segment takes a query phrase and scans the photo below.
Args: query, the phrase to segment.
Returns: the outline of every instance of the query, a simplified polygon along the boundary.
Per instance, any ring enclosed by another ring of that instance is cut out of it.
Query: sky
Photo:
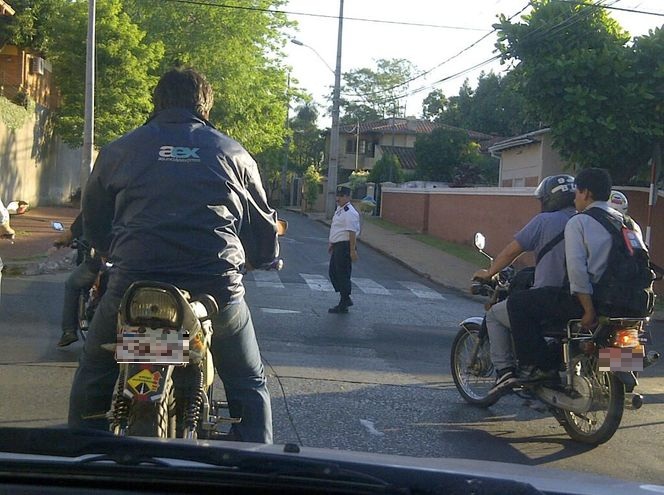
[[[505,14],[508,18],[519,12],[528,4],[528,0],[345,0],[341,63],[341,72],[366,67],[375,69],[375,59],[401,58],[409,60],[421,71],[431,71],[427,76],[413,82],[409,88],[410,92],[420,88],[425,88],[406,100],[406,115],[420,116],[423,99],[434,89],[441,89],[447,97],[457,95],[466,77],[474,88],[481,71],[499,73],[507,68],[496,61],[468,72],[464,71],[496,55],[495,49],[496,35],[492,34],[472,47],[468,48],[492,30],[491,25],[497,21],[497,14]],[[336,63],[339,4],[338,0],[291,0],[280,9],[289,12],[289,18],[298,22],[298,30],[290,30],[288,34],[308,46],[300,46],[290,43],[286,47],[287,56],[286,63],[292,67],[291,76],[322,105],[319,126],[329,126],[330,117],[324,115],[328,106],[326,96],[330,94],[334,81],[333,69]],[[611,16],[633,36],[647,34],[649,30],[664,26],[664,16],[659,16],[611,10]],[[608,0],[609,4],[622,8],[659,13],[664,15],[664,0]],[[460,72],[465,73],[440,83],[436,81],[453,76]],[[317,17],[299,14],[314,14],[327,17]]]

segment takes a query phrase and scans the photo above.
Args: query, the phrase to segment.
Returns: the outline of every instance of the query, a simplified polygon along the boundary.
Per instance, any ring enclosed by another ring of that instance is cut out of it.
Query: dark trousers
[[[211,349],[216,369],[223,383],[229,405],[230,414],[235,417],[242,417],[242,421],[232,427],[233,431],[241,440],[262,443],[272,443],[272,421],[270,395],[249,309],[243,299],[230,304],[220,305],[219,313],[212,319],[214,331],[211,344]],[[87,418],[109,411],[113,389],[118,373],[118,367],[112,352],[102,349],[101,344],[116,343],[116,322],[119,303],[126,288],[138,277],[116,271],[111,273],[108,287],[93,318],[74,378],[70,395],[69,427],[108,429],[108,422],[104,419]],[[181,288],[186,289],[195,294],[209,291],[195,284],[182,284]]]
[[[101,265],[100,260],[89,257],[85,257],[69,276],[65,283],[64,299],[62,315],[61,328],[63,332],[68,331],[76,331],[78,327],[78,302],[81,291],[90,289],[95,281]]]
[[[339,292],[342,300],[348,298],[351,293],[351,283],[352,261],[350,255],[350,241],[343,241],[332,244],[332,252],[329,265],[329,277],[336,292]]]
[[[520,365],[533,365],[546,369],[551,369],[556,367],[558,363],[548,350],[542,333],[543,323],[554,322],[562,326],[569,320],[579,318],[583,315],[583,309],[576,297],[571,295],[568,289],[552,287],[544,287],[514,292],[507,300],[507,308],[517,356]]]

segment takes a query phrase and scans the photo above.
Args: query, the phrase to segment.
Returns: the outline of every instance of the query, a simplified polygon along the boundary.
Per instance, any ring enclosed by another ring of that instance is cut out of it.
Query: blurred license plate
[[[624,372],[639,371],[643,371],[644,346],[640,346],[633,348],[603,348],[599,350],[599,371]]]
[[[155,329],[131,327],[123,327],[118,336],[118,341],[116,347],[116,362],[121,363],[141,363],[164,364],[187,364],[189,360],[189,334],[172,329]]]

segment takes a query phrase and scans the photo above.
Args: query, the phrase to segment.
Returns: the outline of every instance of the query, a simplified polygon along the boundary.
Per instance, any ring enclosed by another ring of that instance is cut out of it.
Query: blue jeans
[[[81,290],[88,289],[92,286],[96,278],[101,265],[100,261],[88,257],[72,271],[65,283],[64,299],[61,326],[62,331],[76,331],[78,327],[78,301]]]
[[[272,443],[272,420],[270,396],[267,387],[267,383],[249,309],[244,298],[221,307],[213,322],[214,330],[211,347],[216,369],[224,385],[231,415],[243,418],[240,423],[233,425],[232,433],[245,442]],[[108,429],[108,422],[99,416],[109,411],[114,386],[118,375],[118,367],[112,352],[100,348],[101,344],[116,342],[117,309],[127,287],[135,280],[151,278],[113,271],[107,289],[93,318],[73,382],[70,396],[68,424],[73,428],[87,428]],[[179,285],[194,294],[202,292],[193,283]]]

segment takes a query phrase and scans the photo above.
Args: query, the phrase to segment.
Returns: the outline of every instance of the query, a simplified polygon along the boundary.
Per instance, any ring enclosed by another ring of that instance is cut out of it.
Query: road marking
[[[253,276],[257,286],[259,287],[284,288],[284,286],[279,277],[278,271],[254,271]]]
[[[360,419],[360,424],[365,427],[370,434],[377,436],[384,436],[384,433],[377,430],[376,429],[373,421],[362,419]]]
[[[419,298],[427,299],[446,300],[443,296],[434,290],[422,284],[415,282],[400,281],[399,283],[410,291]]]
[[[369,294],[386,295],[390,295],[390,291],[381,285],[371,279],[365,278],[352,278],[352,282],[363,292]]]
[[[270,314],[297,314],[301,313],[300,311],[275,308],[260,308],[262,312]]]
[[[330,282],[325,276],[314,274],[309,274],[301,273],[299,274],[305,281],[310,289],[318,291],[330,292],[334,292],[334,288]]]

